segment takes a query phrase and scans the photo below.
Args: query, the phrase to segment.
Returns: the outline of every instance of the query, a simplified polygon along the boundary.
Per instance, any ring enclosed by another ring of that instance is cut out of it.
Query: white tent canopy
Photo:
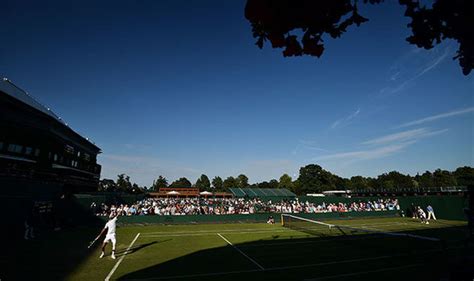
[[[207,191],[202,191],[204,192],[200,192],[200,195],[211,195],[214,193]]]
[[[176,191],[173,190],[173,191],[168,192],[165,194],[170,195],[179,195],[180,193]]]

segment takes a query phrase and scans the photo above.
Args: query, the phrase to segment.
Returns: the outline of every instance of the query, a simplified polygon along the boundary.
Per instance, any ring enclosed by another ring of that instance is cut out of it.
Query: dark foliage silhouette
[[[248,0],[245,9],[245,16],[251,23],[253,35],[257,40],[256,45],[262,49],[265,41],[269,40],[273,48],[284,48],[283,53],[284,57],[308,55],[320,57],[324,51],[324,36],[328,35],[333,38],[338,38],[352,25],[360,25],[369,20],[359,13],[357,0],[330,0],[324,1],[302,0]],[[474,33],[471,29],[474,25],[474,2],[469,0],[436,0],[431,7],[424,6],[417,0],[400,0],[400,4],[406,7],[405,16],[412,19],[408,26],[412,31],[412,35],[407,38],[408,42],[421,48],[430,49],[446,39],[456,40],[460,45],[453,59],[458,59],[464,75],[468,75],[474,67]],[[384,0],[363,0],[363,4],[379,4]],[[303,36],[297,37],[301,30]]]

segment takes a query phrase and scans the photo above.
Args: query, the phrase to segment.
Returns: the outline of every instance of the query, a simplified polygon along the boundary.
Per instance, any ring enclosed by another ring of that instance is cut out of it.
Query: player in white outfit
[[[109,217],[109,220],[105,225],[103,229],[97,238],[101,237],[107,230],[107,233],[103,242],[102,247],[102,251],[100,257],[101,258],[103,258],[105,254],[105,248],[109,240],[112,244],[112,251],[111,258],[113,259],[117,258],[115,256],[116,236],[116,225],[118,214],[112,213],[111,213]]]

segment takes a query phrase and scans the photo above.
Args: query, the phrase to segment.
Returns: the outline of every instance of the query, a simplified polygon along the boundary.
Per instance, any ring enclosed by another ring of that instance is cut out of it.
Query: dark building
[[[97,164],[97,156],[101,149],[86,138],[77,133],[49,109],[40,104],[25,91],[5,78],[0,81],[0,179],[2,183],[10,183],[6,185],[14,186],[18,183],[28,182],[28,186],[45,186],[49,185],[60,186],[62,190],[72,192],[93,191],[97,190],[101,170],[101,166]]]

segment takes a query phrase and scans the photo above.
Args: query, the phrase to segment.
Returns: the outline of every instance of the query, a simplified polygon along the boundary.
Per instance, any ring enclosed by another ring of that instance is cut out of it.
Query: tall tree
[[[116,184],[118,189],[122,191],[127,191],[131,189],[132,185],[132,184],[130,181],[130,177],[127,175],[123,173],[118,175],[117,176],[117,180]]]
[[[184,177],[181,178],[173,182],[169,187],[176,188],[188,188],[192,186],[191,182],[188,179]]]
[[[195,186],[201,190],[207,191],[210,190],[210,181],[206,174],[202,174],[197,180]]]
[[[293,184],[292,179],[289,175],[285,173],[279,179],[278,189],[279,188],[285,188],[291,190],[293,189]]]
[[[166,178],[160,175],[153,183],[153,185],[152,187],[154,191],[158,191],[161,188],[166,188],[168,186],[168,182]]]
[[[426,171],[421,175],[417,174],[414,179],[418,182],[418,186],[421,188],[426,188],[432,187],[436,186],[434,184],[432,172]]]
[[[361,176],[354,176],[350,178],[352,188],[357,189],[370,189],[369,184],[367,179]]]
[[[321,166],[313,164],[311,164],[304,167],[300,168],[300,173],[298,178],[299,186],[300,184],[299,192],[304,194],[307,193],[317,193],[321,192],[325,190],[330,190],[335,189],[335,185],[333,182],[333,177],[331,173],[321,168]]]
[[[377,180],[379,189],[380,188],[386,189],[405,188],[413,188],[414,186],[414,182],[411,176],[402,174],[396,171],[390,171],[392,172],[382,174],[378,176]]]
[[[248,180],[249,180],[247,176],[243,174],[240,174],[237,178],[237,187],[242,188],[248,187],[249,185]]]
[[[230,176],[224,180],[223,185],[224,190],[228,190],[230,188],[234,188],[238,186],[238,182],[237,179],[231,176]]]
[[[212,183],[213,188],[217,191],[222,191],[223,189],[223,181],[221,177],[217,176],[213,178]]]
[[[453,174],[455,178],[458,185],[463,186],[474,186],[474,168],[465,166],[463,167],[459,167],[458,170],[457,168]]]
[[[271,179],[269,182],[269,188],[278,188],[279,183],[278,180],[274,179]]]
[[[445,170],[437,169],[433,174],[433,180],[434,186],[439,187],[444,187],[455,186],[457,185],[456,180],[452,173],[449,173],[451,172]]]

